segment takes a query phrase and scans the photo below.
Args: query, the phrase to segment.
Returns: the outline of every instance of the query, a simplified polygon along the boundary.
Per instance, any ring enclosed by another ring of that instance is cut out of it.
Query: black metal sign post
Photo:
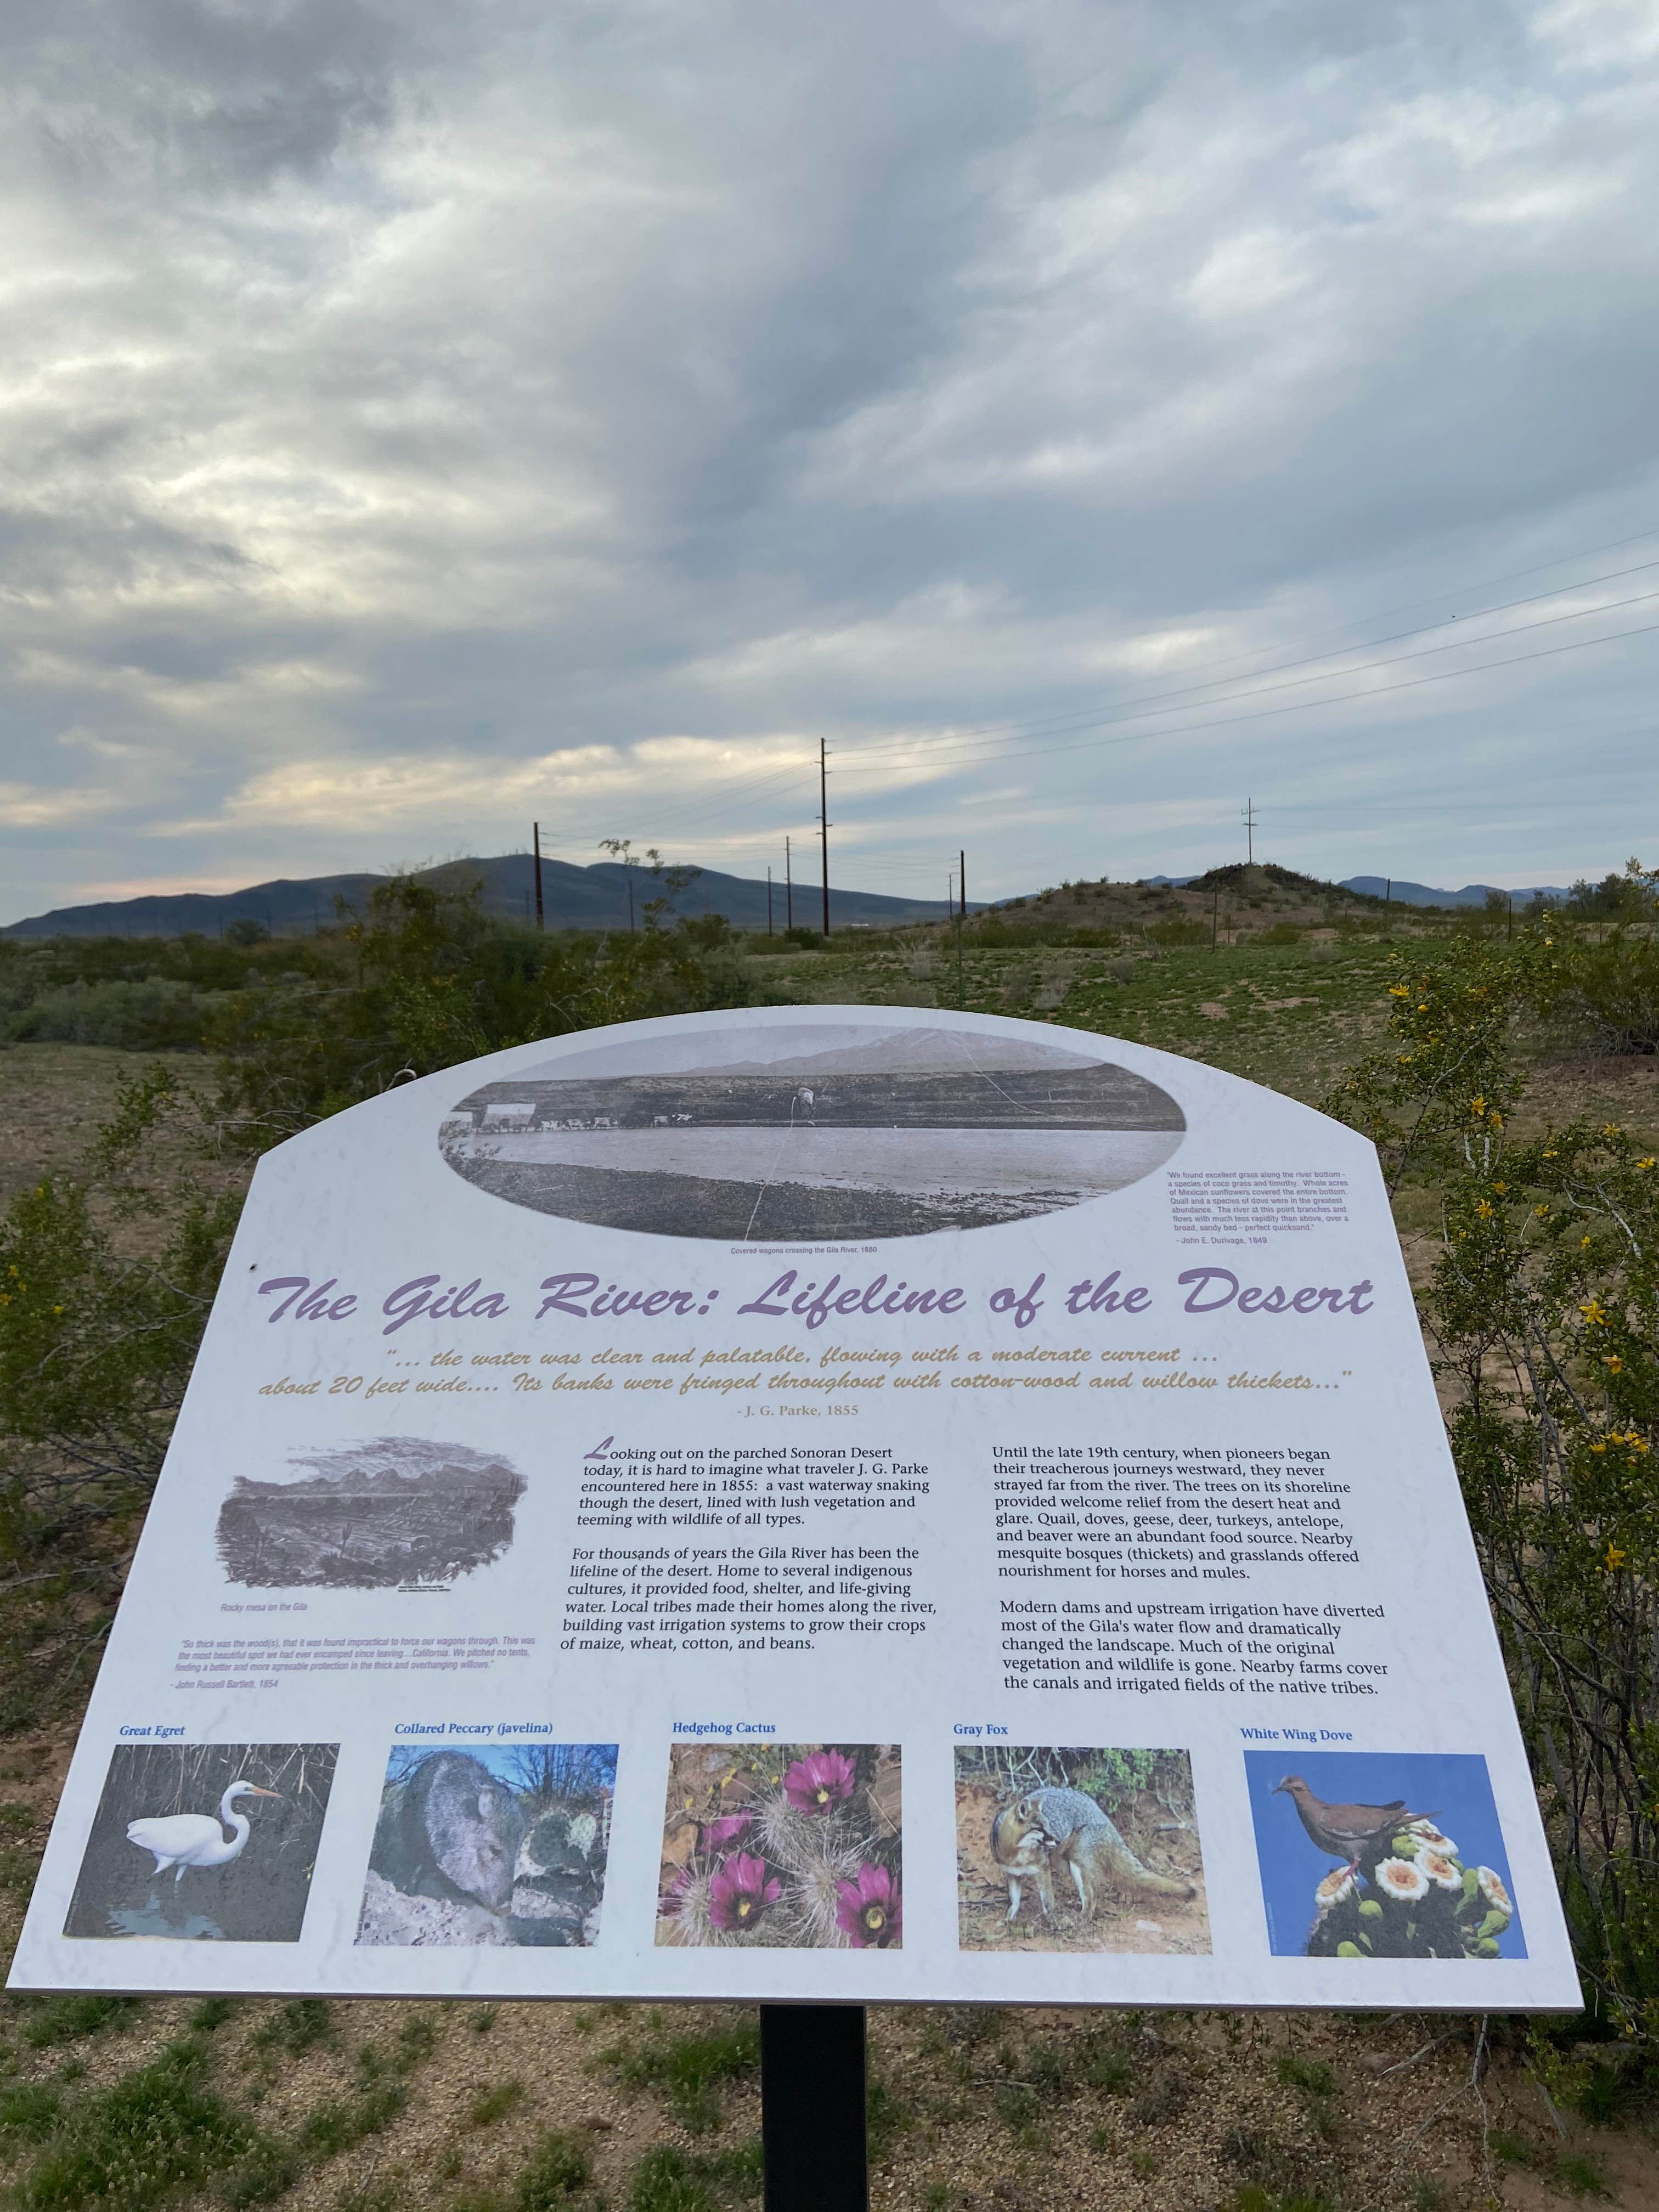
[[[868,2192],[866,2132],[866,2014],[863,2006],[772,2005],[761,2007],[762,2130],[764,2167],[764,2212],[867,2212]]]

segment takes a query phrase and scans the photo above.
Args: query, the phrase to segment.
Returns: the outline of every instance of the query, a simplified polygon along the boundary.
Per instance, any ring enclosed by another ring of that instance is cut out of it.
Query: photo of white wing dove
[[[1306,1832],[1318,1850],[1346,1862],[1350,1874],[1358,1869],[1368,1856],[1375,1857],[1384,1853],[1395,1834],[1434,1816],[1409,1811],[1403,1798],[1385,1805],[1328,1802],[1316,1796],[1302,1777],[1291,1774],[1275,1784],[1273,1793],[1291,1796]]]

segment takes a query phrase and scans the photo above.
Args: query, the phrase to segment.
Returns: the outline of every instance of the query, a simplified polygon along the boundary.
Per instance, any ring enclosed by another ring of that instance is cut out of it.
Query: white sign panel
[[[1525,1761],[1374,1153],[1353,1133],[1287,1100],[1188,1061],[1044,1024],[902,1009],[794,1008],[661,1020],[522,1048],[401,1088],[285,1144],[259,1165],[76,1753],[13,1972],[18,1987],[1527,2009],[1577,2007],[1578,1990]]]

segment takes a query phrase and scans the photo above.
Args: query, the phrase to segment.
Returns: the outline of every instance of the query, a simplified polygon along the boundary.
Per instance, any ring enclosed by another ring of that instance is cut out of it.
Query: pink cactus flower
[[[776,1877],[769,1880],[766,1863],[759,1857],[739,1852],[724,1860],[709,1882],[709,1917],[714,1926],[724,1932],[738,1932],[756,1925],[765,1911],[780,1897],[781,1884]]]
[[[753,1812],[746,1810],[739,1813],[720,1816],[703,1825],[702,1830],[702,1844],[704,1850],[717,1851],[725,1848],[744,1834],[754,1819]]]
[[[899,1884],[886,1869],[866,1863],[860,1867],[856,1881],[837,1882],[836,1922],[854,1948],[900,1947],[902,1942],[902,1899]]]
[[[793,1764],[785,1775],[783,1787],[789,1804],[799,1812],[812,1814],[822,1814],[852,1796],[856,1779],[854,1766],[840,1753],[825,1748]]]

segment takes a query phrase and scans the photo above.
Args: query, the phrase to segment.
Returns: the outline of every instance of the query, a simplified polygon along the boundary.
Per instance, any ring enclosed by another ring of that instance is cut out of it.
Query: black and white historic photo
[[[264,1480],[238,1475],[222,1506],[217,1524],[218,1549],[228,1580],[247,1587],[371,1589],[443,1585],[500,1558],[514,1540],[515,1506],[526,1490],[525,1477],[500,1454],[426,1438],[388,1437],[292,1455],[286,1472]]]
[[[684,1038],[617,1042],[483,1085],[463,1097],[441,1122],[438,1140],[449,1166],[479,1188],[536,1211],[618,1229],[738,1243],[797,1237],[895,1237],[1012,1223],[1074,1206],[1134,1182],[1169,1160],[1185,1133],[1182,1109],[1162,1088],[1117,1063],[1030,1038],[919,1025],[900,1029],[838,1021],[694,1032]]]

